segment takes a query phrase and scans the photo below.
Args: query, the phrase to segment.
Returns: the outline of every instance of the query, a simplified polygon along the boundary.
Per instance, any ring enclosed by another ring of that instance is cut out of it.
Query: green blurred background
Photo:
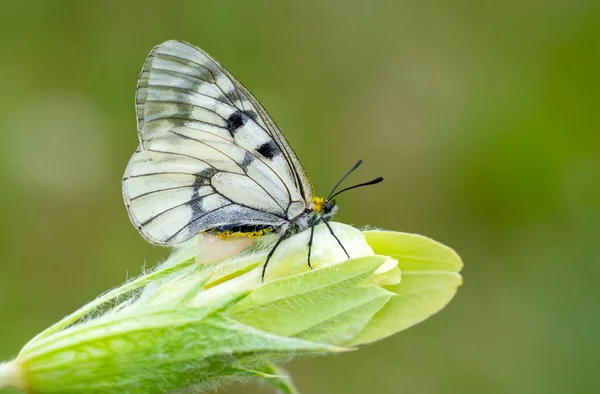
[[[339,221],[423,234],[454,247],[465,260],[465,282],[454,301],[440,314],[412,329],[353,353],[295,362],[288,366],[303,393],[528,393],[600,393],[600,294],[598,282],[600,271],[600,1],[367,1],[314,1],[294,2],[258,1],[89,1],[5,1],[0,12],[0,244],[0,359],[13,358],[28,339],[80,305],[165,257],[169,251],[146,243],[130,223],[121,198],[121,176],[137,142],[133,100],[137,76],[150,49],[166,39],[183,39],[207,50],[256,94],[287,136],[323,195],[359,156],[366,161],[350,182],[385,176],[385,183],[340,197]],[[261,386],[232,386],[222,393],[263,393]]]

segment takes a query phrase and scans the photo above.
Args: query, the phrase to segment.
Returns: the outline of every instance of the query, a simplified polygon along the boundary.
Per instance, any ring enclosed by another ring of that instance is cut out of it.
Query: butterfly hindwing
[[[138,150],[132,158],[126,171],[123,184],[123,192],[131,220],[148,240],[157,244],[175,244],[180,243],[209,228],[237,223],[246,223],[267,224],[276,227],[285,223],[284,216],[280,213],[268,212],[263,208],[267,206],[276,210],[274,202],[266,200],[271,197],[249,182],[245,183],[249,199],[262,204],[254,203],[254,207],[235,202],[224,196],[232,192],[213,178],[219,174],[242,175],[230,173],[218,172],[214,168],[183,156],[174,158],[170,153]]]
[[[145,64],[139,79],[136,100],[140,146],[129,163],[123,182],[123,192],[131,219],[149,241],[160,244],[174,244],[183,242],[199,232],[219,226],[242,224],[280,227],[302,212],[308,199],[312,199],[312,188],[304,171],[292,150],[265,111],[243,86],[206,54],[194,46],[176,41],[169,41],[153,49]]]

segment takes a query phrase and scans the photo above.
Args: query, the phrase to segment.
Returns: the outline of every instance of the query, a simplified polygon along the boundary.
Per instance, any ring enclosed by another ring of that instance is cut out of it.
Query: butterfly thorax
[[[330,201],[325,199],[321,197],[314,197],[312,203],[311,210],[320,216],[327,220],[331,218],[337,211],[337,205],[335,201]]]
[[[337,211],[338,207],[334,201],[329,201],[319,197],[314,197],[311,203],[297,218],[292,221],[293,231],[295,233],[303,231],[311,227],[311,223],[317,223],[322,218],[328,221]]]

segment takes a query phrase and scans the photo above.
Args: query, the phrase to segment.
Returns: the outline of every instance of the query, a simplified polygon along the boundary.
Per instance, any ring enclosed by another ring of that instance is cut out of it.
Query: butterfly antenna
[[[327,201],[342,193],[349,190],[360,187],[364,186],[373,185],[379,183],[383,181],[383,177],[378,177],[370,181],[352,186],[341,190],[329,197],[328,197]]]
[[[330,200],[330,199],[332,195],[340,184],[355,170],[361,165],[363,159],[359,159],[351,168],[336,184],[333,188],[326,200]]]

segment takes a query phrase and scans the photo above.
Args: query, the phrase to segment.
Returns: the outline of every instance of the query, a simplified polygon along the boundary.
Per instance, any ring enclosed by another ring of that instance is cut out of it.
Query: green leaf
[[[420,235],[387,231],[364,231],[364,235],[376,254],[390,256],[398,261],[398,265],[402,273],[402,278],[399,284],[383,287],[395,294],[381,310],[377,312],[361,333],[346,345],[352,346],[372,342],[406,329],[426,319],[446,306],[462,283],[462,278],[459,273],[463,266],[461,259],[454,250],[431,239]]]
[[[286,359],[299,354],[316,354],[341,350],[327,345],[294,338],[288,338],[266,333],[232,320],[223,314],[231,304],[243,297],[239,295],[223,300],[220,304],[194,309],[187,308],[168,311],[149,311],[119,320],[112,317],[105,326],[100,318],[87,324],[83,323],[55,334],[52,340],[45,338],[26,348],[19,355],[17,361],[27,373],[26,378],[28,387],[33,393],[162,393],[172,389],[228,377],[256,376],[248,372],[252,367],[264,365],[265,359]]]
[[[250,294],[231,309],[229,315],[233,318],[247,325],[283,336],[295,336],[330,343],[342,343],[358,333],[377,311],[389,300],[393,293],[378,287],[359,285],[388,259],[383,256],[371,256],[350,260],[317,270],[310,271],[268,283]]]

